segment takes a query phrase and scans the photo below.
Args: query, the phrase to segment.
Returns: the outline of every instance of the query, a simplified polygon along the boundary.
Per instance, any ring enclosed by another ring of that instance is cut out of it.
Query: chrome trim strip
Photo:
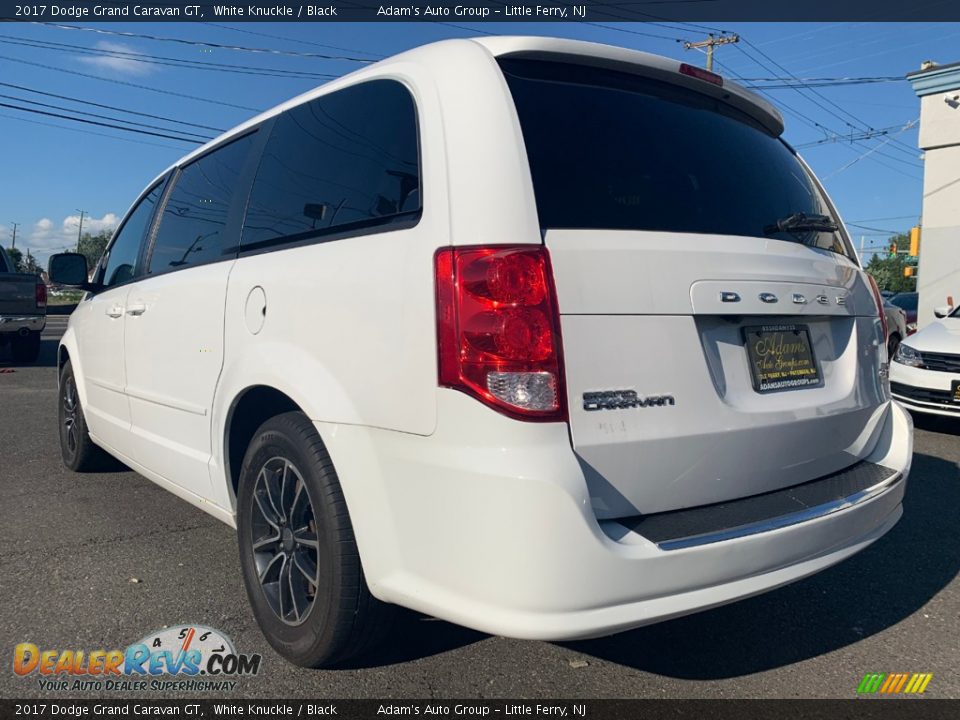
[[[800,511],[716,532],[663,541],[657,544],[658,548],[666,551],[695,547],[739,538],[782,528],[823,517],[848,508],[871,499],[889,490],[902,479],[902,473],[891,470],[892,475],[879,483],[849,496]]]
[[[901,403],[908,406],[912,406],[923,410],[928,409],[960,414],[960,405],[950,405],[929,401],[923,401],[907,397],[891,392],[891,396],[896,400]]]
[[[0,316],[0,325],[11,323],[24,323],[37,324],[44,320],[46,316],[40,315],[33,315],[31,316]]]

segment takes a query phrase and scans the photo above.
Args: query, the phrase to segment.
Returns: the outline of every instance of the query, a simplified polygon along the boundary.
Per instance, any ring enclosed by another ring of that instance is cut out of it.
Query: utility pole
[[[713,70],[713,66],[714,50],[716,46],[740,42],[738,34],[731,34],[723,33],[719,37],[709,34],[706,40],[694,42],[684,42],[684,48],[688,50],[695,49],[706,48],[706,68],[709,72]]]
[[[77,251],[79,254],[80,250],[80,245],[82,234],[82,227],[85,210],[78,209],[77,211],[80,212],[80,216],[78,232]]]
[[[11,248],[15,250],[15,246],[17,231],[18,226],[19,228],[20,223],[11,222],[13,229],[12,243]]]

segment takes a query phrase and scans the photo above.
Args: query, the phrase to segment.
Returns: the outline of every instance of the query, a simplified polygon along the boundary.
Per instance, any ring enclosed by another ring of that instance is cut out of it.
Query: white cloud
[[[154,65],[136,59],[132,57],[117,55],[98,55],[96,56],[81,56],[79,61],[85,64],[127,75],[147,75],[155,69]],[[131,47],[124,44],[106,41],[101,41],[95,46],[99,49],[113,52],[140,55],[138,51]]]
[[[24,253],[28,249],[44,267],[50,254],[67,250],[75,250],[78,236],[80,218],[79,214],[67,216],[58,224],[49,218],[42,218],[35,223],[31,231],[22,243],[18,241],[18,247],[22,247]],[[104,230],[114,230],[119,223],[120,217],[114,213],[106,213],[99,218],[84,215],[82,233],[96,234]]]

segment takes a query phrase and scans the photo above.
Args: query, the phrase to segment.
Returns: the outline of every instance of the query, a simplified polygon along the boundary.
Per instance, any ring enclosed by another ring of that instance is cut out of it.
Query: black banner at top
[[[44,0],[33,3],[22,0],[0,0],[0,19],[33,22],[216,22],[335,22],[339,21],[390,22],[595,22],[608,23],[631,22],[692,22],[721,24],[712,30],[722,30],[722,23],[737,21],[913,22],[926,21],[960,21],[960,2],[949,0],[906,2],[899,0],[587,0],[514,0],[508,3],[489,0],[419,0],[376,3],[369,0],[245,0],[226,0],[216,3],[182,0]]]

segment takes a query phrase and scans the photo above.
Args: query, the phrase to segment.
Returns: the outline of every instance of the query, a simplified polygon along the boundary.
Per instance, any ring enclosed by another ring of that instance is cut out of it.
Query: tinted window
[[[109,287],[133,279],[135,275],[136,265],[142,242],[150,224],[163,187],[162,183],[154,188],[135,208],[121,228],[108,250],[102,276],[103,285]]]
[[[0,273],[4,273],[9,272],[5,260],[4,253],[0,252]]]
[[[250,197],[243,232],[243,245],[255,247],[306,239],[337,230],[381,224],[414,216],[421,206],[416,113],[412,97],[404,86],[392,81],[372,81],[327,95],[288,111],[278,117],[264,151]]]
[[[183,168],[166,203],[149,262],[149,273],[156,274],[220,259],[226,246],[237,243],[225,243],[224,232],[235,191],[250,150],[253,133],[213,151]]]
[[[795,239],[792,235],[767,230],[777,220],[798,213],[830,215],[830,209],[791,150],[752,119],[721,101],[678,87],[612,71],[558,63],[506,59],[500,62],[515,102],[530,163],[540,223],[543,228],[582,228],[648,230],[682,233],[700,233]],[[807,232],[803,241],[840,252],[846,252],[837,232]]]

